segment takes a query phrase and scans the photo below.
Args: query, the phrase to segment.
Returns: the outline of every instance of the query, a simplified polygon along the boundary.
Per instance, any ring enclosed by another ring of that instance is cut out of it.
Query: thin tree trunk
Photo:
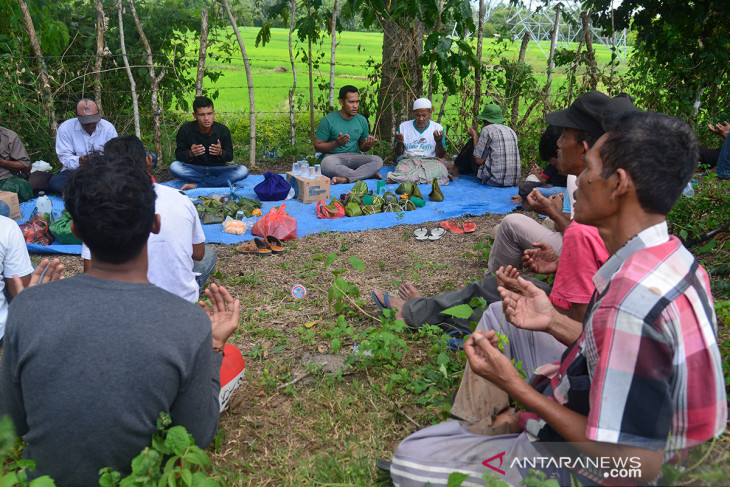
[[[444,94],[437,119],[437,123],[441,123],[442,118],[445,112],[445,107],[450,93],[447,88],[445,95]],[[452,77],[456,75],[456,68],[453,68],[452,71],[451,75]],[[461,55],[461,48],[459,48],[458,52],[457,50],[457,55]]]
[[[250,110],[250,147],[249,162],[251,167],[256,167],[256,127],[255,104],[254,89],[252,75],[249,61],[245,47],[236,20],[231,11],[228,0],[221,0],[226,11],[235,34],[242,54],[247,80],[249,96]]]
[[[544,109],[545,111],[549,110],[550,100],[550,95],[553,72],[555,68],[554,56],[557,38],[560,22],[562,3],[558,3],[556,7],[556,12],[554,28],[551,34],[551,42],[549,55],[547,79],[544,94],[545,92],[545,100]]]
[[[197,68],[196,87],[196,96],[202,96],[204,75],[206,63],[206,59],[208,43],[208,8],[202,8],[201,13],[201,27],[199,51],[199,56]]]
[[[573,89],[577,74],[577,70],[582,56],[582,50],[584,43],[585,37],[584,35],[580,37],[575,59],[573,65],[571,69],[571,73],[569,77],[568,96],[568,104],[572,103]],[[584,14],[581,12],[581,16]]]
[[[511,126],[515,128],[518,121],[519,112],[520,96],[520,92],[516,91],[515,95],[512,101],[511,114]],[[524,35],[522,41],[518,59],[518,67],[525,62],[526,51],[528,46],[531,35],[528,30]]]
[[[335,0],[334,3],[332,16],[331,39],[330,75],[329,100],[329,106],[334,107],[334,96],[335,74],[335,55],[337,42],[336,41],[336,23],[339,4],[339,0]]]
[[[590,26],[590,11],[581,14],[585,42],[587,51],[586,56],[589,72],[589,87],[591,90],[595,90],[598,82],[596,61],[592,43],[592,32]]]
[[[433,78],[435,70],[435,62],[432,61],[429,68],[428,86],[427,91],[427,95],[428,99],[434,101],[432,100],[433,88]],[[439,0],[439,12],[437,24],[434,31],[440,31],[442,27],[441,21],[441,17],[443,12],[443,8],[444,0]]]
[[[609,85],[608,87],[609,95],[613,95],[614,87],[615,61],[617,55],[616,46],[615,21],[614,11],[613,6],[613,0],[611,2],[611,22],[612,44],[611,68],[610,73]]]
[[[475,82],[474,103],[472,112],[473,122],[472,120],[473,125],[477,126],[477,116],[479,112],[481,97],[481,77],[483,36],[485,8],[485,0],[479,0],[479,12],[477,32],[477,46],[476,55],[478,62],[475,68]]]
[[[291,15],[289,35],[289,53],[292,70],[293,80],[293,85],[289,92],[290,131],[291,146],[295,148],[296,140],[294,104],[294,97],[297,85],[297,72],[293,50],[292,39],[295,25],[296,3],[297,0],[292,0],[291,5]]]
[[[165,73],[165,68],[161,69],[158,76],[154,66],[153,54],[148,40],[145,34],[134,5],[134,0],[128,0],[130,8],[137,30],[145,48],[147,59],[147,64],[150,76],[151,88],[151,106],[153,114],[153,129],[155,150],[158,154],[162,154],[161,145],[161,120],[160,122],[161,109],[159,105],[159,85]]]
[[[96,51],[95,60],[94,83],[94,96],[100,113],[103,117],[102,95],[101,76],[102,62],[104,54],[104,43],[106,26],[105,26],[103,6],[103,0],[95,0],[95,7],[97,15],[96,24]]]
[[[51,89],[46,66],[43,55],[33,23],[25,0],[18,0],[31,45],[39,67],[39,73],[43,90],[45,97],[45,110],[50,122],[50,126],[53,136],[55,137],[58,125],[56,120],[53,95]]]
[[[310,121],[310,137],[313,141],[315,128],[314,127],[314,106],[313,83],[313,72],[312,49],[312,40],[311,36],[307,36],[308,44],[308,67],[309,89],[309,99]],[[312,7],[308,6],[307,15],[311,16],[311,8]]]
[[[120,35],[120,46],[123,60],[128,79],[129,79],[133,110],[133,117],[136,137],[141,138],[138,96],[136,90],[136,83],[132,73],[128,58],[126,49],[123,16],[123,5],[122,0],[118,0],[117,6],[118,12],[118,20]]]

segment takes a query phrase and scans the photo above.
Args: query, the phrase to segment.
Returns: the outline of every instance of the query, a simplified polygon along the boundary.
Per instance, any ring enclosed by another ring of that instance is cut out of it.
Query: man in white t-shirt
[[[414,119],[401,123],[395,136],[396,142],[395,153],[400,158],[405,154],[413,157],[442,158],[446,156],[444,141],[444,130],[441,124],[431,121],[432,105],[430,100],[426,98],[418,98],[413,104]]]
[[[401,123],[395,136],[396,143],[395,150],[399,162],[394,171],[387,174],[387,182],[412,182],[418,184],[431,183],[435,177],[440,184],[447,184],[449,180],[447,168],[442,161],[446,154],[444,142],[444,130],[441,125],[431,120],[432,110],[432,105],[430,100],[426,98],[418,98],[413,104],[414,119]]]
[[[16,288],[12,278],[14,274],[20,276],[24,286],[28,285],[33,269],[21,230],[16,222],[4,216],[0,216],[0,272],[3,276],[0,280],[0,346],[3,338],[8,309],[8,298],[12,299],[20,290]]]
[[[215,251],[204,244],[205,238],[196,209],[188,197],[173,188],[155,184],[154,188],[157,196],[155,203],[155,213],[160,215],[161,225],[159,233],[151,233],[148,242],[148,281],[191,302],[197,302],[200,289],[211,272],[216,262]],[[142,158],[146,156],[142,143],[134,136],[126,135],[110,140],[104,147],[104,152],[129,152],[142,163]],[[92,266],[91,255],[87,247],[83,245],[82,252],[85,272]]]

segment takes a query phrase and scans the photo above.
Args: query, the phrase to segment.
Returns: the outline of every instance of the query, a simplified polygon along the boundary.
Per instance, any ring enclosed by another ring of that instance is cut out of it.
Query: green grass
[[[253,27],[243,27],[241,33],[251,65],[257,114],[273,114],[287,112],[288,94],[293,80],[288,48],[288,29],[271,29],[271,41],[265,46],[254,47],[259,28]],[[342,32],[338,37],[338,45],[336,53],[336,89],[348,83],[364,88],[370,69],[367,63],[370,58],[377,63],[382,59],[382,33]],[[239,115],[249,110],[249,100],[246,76],[242,59],[234,37],[227,41],[236,47],[231,64],[223,63],[213,58],[220,53],[213,48],[209,51],[208,67],[225,72],[215,83],[206,79],[205,89],[218,91],[216,107],[218,113]],[[319,69],[315,70],[314,88],[315,98],[328,96],[328,89],[320,90],[317,84],[329,82],[329,65],[330,37],[323,37],[321,46],[313,45],[313,58],[320,60]],[[304,112],[308,111],[308,75],[306,63],[298,61],[296,65],[297,73],[297,85],[296,96],[300,99],[298,110]],[[526,54],[526,63],[532,66],[540,82],[545,82],[547,61],[541,50],[535,43],[531,43]],[[602,45],[595,45],[598,66],[606,66],[610,61],[611,51]],[[495,39],[485,39],[483,58],[488,65],[499,61],[492,58]],[[519,50],[519,43],[514,41],[502,56],[516,60]],[[565,78],[565,68],[561,68],[554,74],[554,82],[557,87]],[[295,51],[306,47],[306,43],[295,42]],[[546,53],[550,47],[547,42],[540,45]],[[574,51],[578,46],[574,43],[567,47]],[[435,98],[435,102],[440,103],[441,91]],[[625,71],[624,66],[620,64],[618,72]],[[325,54],[321,59],[319,53]]]

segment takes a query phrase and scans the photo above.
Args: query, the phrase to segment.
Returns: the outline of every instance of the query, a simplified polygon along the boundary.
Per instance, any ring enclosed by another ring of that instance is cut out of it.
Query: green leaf
[[[321,253],[317,253],[311,258],[315,261],[324,261],[325,259],[324,255]]]
[[[180,471],[180,476],[185,485],[191,486],[192,484],[192,474],[189,469],[184,469]]]
[[[468,479],[470,475],[465,473],[457,472],[453,472],[449,475],[447,483],[447,487],[460,487],[466,479]]]
[[[712,250],[716,247],[717,243],[718,242],[714,239],[711,240],[696,252],[700,254],[706,253]]]
[[[462,319],[467,319],[471,316],[473,312],[473,308],[466,304],[462,304],[444,310],[440,313]]]
[[[361,271],[365,271],[365,267],[363,261],[359,258],[358,257],[353,255],[348,260],[351,266],[355,269]]]
[[[165,440],[165,445],[173,451],[177,455],[182,455],[187,447],[188,447],[194,442],[191,442],[190,437],[184,427],[180,426],[174,426],[168,430]]]
[[[42,476],[30,482],[30,487],[56,487],[55,481],[51,477],[47,476]]]
[[[325,267],[329,267],[338,257],[339,256],[335,253],[330,253],[327,257],[325,263]]]

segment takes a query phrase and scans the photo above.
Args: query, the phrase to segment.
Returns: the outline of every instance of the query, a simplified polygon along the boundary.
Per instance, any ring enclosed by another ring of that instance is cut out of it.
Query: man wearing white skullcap
[[[432,107],[431,101],[426,98],[419,98],[413,103],[414,119],[402,123],[399,127],[395,137],[396,143],[395,151],[397,156],[408,155],[418,157],[441,158],[445,157],[445,148],[443,142],[444,132],[441,124],[431,121]]]

